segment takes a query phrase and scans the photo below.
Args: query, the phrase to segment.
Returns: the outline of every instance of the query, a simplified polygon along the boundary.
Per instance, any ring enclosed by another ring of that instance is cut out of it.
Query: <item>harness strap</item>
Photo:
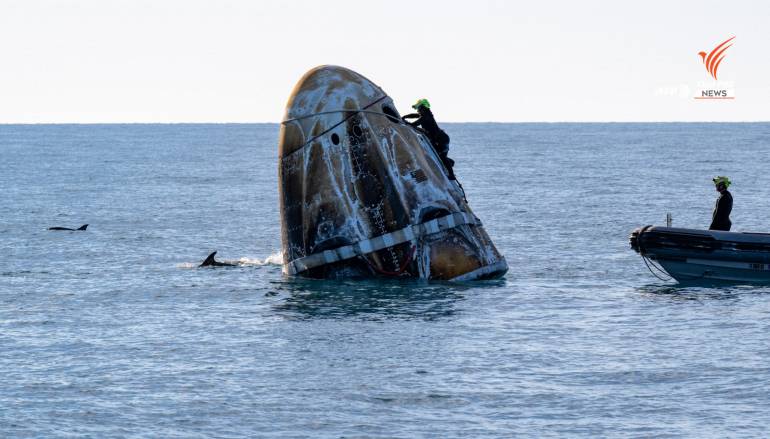
[[[291,153],[289,155],[296,153],[298,151],[303,149],[317,139],[331,131],[340,125],[346,122],[357,114],[364,111],[388,97],[387,95],[383,95],[383,96],[368,104],[361,109],[355,110],[337,110],[326,112],[312,114],[282,121],[282,124],[296,121],[321,114],[334,113],[340,112],[344,113],[348,112],[352,113],[340,121],[324,131],[308,140]]]
[[[462,225],[475,225],[480,226],[481,222],[474,215],[463,212],[457,212],[422,223],[408,226],[399,230],[348,245],[316,253],[290,261],[287,265],[288,274],[294,275],[313,268],[363,255],[377,251],[425,236],[433,234]]]

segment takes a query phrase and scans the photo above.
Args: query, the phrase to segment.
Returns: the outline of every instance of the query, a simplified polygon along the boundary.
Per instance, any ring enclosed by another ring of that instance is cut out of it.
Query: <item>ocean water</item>
[[[732,178],[734,231],[770,231],[770,175],[767,171],[770,124],[447,124],[458,174],[471,205],[511,267],[503,280],[463,284],[386,281],[334,282],[288,279],[281,275],[277,188],[277,125],[80,125],[0,126],[0,437],[374,437],[753,437],[766,436],[770,418],[770,287],[685,288],[653,278],[627,243],[628,232],[639,225],[663,223],[669,211],[676,226],[707,228],[716,194],[709,179],[718,174]],[[200,269],[195,266],[216,249],[220,260],[241,263],[234,268]],[[77,227],[88,222],[87,232],[52,232],[50,226]]]

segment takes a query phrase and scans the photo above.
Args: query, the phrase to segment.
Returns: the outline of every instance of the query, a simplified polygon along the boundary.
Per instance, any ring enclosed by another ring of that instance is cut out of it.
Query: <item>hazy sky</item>
[[[508,2],[504,1],[272,1],[33,1],[0,0],[0,122],[279,122],[290,90],[305,71],[319,64],[336,64],[355,69],[385,89],[404,113],[416,98],[429,97],[439,121],[711,121],[770,120],[770,24],[770,2],[756,1],[627,2],[621,1]],[[735,101],[695,101],[692,97],[699,82],[710,80],[697,52],[709,50],[734,34],[737,38],[719,69],[719,79],[734,83]]]

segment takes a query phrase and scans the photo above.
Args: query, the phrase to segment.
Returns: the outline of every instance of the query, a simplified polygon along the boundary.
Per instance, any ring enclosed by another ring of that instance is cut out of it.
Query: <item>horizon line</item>
[[[656,120],[637,120],[619,121],[613,120],[601,121],[579,120],[565,120],[563,121],[442,121],[441,124],[578,124],[617,124],[630,123],[634,124],[655,123],[670,123],[674,124],[697,123],[770,123],[770,120],[715,120],[703,121],[681,120],[670,121]],[[137,122],[0,122],[0,126],[23,125],[279,125],[283,122],[264,122],[260,121],[238,122],[190,122],[186,121],[176,122],[151,122],[139,121]]]

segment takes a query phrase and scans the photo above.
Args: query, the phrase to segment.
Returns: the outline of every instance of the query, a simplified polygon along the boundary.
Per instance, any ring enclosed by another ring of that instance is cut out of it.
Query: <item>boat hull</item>
[[[756,264],[739,262],[734,262],[689,258],[682,261],[663,259],[657,260],[661,267],[679,282],[685,284],[707,282],[742,283],[755,283],[770,284],[770,264],[761,264],[766,268],[753,268]]]
[[[745,233],[650,226],[646,226],[633,231],[630,238],[632,248],[642,256],[655,262],[679,283],[747,283],[770,284],[770,235],[761,233]]]

